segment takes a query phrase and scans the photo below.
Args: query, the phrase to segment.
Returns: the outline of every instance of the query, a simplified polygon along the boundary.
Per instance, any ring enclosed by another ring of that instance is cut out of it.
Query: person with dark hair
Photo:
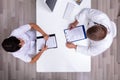
[[[47,46],[43,45],[43,47],[41,51],[40,52],[39,51],[37,55],[35,52],[36,52],[35,47],[35,43],[36,37],[35,30],[39,32],[43,35],[45,40],[47,41],[49,36],[47,36],[49,35],[45,33],[39,26],[34,23],[29,23],[31,24],[28,24],[21,26],[18,28],[12,31],[11,35],[9,35],[11,36],[3,40],[2,45],[3,49],[8,52],[12,52],[11,53],[13,56],[22,60],[25,62],[35,63],[39,58],[46,49],[47,51]]]
[[[87,21],[88,26],[87,24],[87,29],[86,31],[87,37],[89,41],[89,45],[88,46],[76,45],[75,44],[71,42],[67,42],[66,45],[69,48],[74,48],[77,52],[81,52],[83,54],[91,56],[95,56],[100,54],[102,53],[110,47],[112,43],[113,39],[116,35],[116,27],[115,23],[110,20],[106,14],[101,11],[95,9],[85,8],[84,9],[80,11],[80,13],[76,16],[76,20],[72,23],[69,26],[69,28],[70,30],[74,28],[78,25],[80,24],[78,23],[86,23]]]
[[[20,49],[21,48],[19,44],[20,44],[20,40],[13,36],[12,36],[8,38],[3,41],[2,45],[4,49],[8,52],[14,52]]]

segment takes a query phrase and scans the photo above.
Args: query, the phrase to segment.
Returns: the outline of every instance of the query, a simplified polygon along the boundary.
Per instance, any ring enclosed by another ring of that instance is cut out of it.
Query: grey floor
[[[88,73],[75,73],[77,72],[71,73],[66,72],[64,73],[37,73],[36,70],[36,64],[27,64],[15,58],[11,55],[7,53],[0,47],[0,80],[120,80],[120,69],[119,71],[120,65],[120,51],[119,46],[120,48],[120,41],[119,43],[120,37],[120,33],[119,35],[118,33],[116,38],[115,38],[113,43],[111,47],[106,51],[102,54],[98,56],[94,57],[92,57],[92,71]],[[32,22],[36,22],[36,10],[35,0],[0,0],[0,44],[4,38],[8,37],[11,31],[21,25],[26,24]],[[110,18],[112,20],[116,22],[118,30],[118,32],[119,34],[120,28],[119,30],[120,22],[120,0],[92,0],[92,8],[95,8],[104,11]]]

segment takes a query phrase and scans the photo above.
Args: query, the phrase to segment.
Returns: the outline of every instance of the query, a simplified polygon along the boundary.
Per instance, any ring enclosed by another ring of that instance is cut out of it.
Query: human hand
[[[76,27],[74,24],[75,23],[71,23],[69,26],[69,28],[70,30]]]
[[[44,51],[48,49],[48,46],[44,45],[43,46],[41,50],[41,51],[45,52]]]
[[[50,35],[44,34],[43,36],[46,42],[48,40],[49,36]]]
[[[79,22],[76,20],[74,22],[69,25],[69,28],[70,30],[76,27]]]
[[[66,45],[68,48],[72,48],[76,49],[77,45],[76,45],[71,42],[67,42]]]

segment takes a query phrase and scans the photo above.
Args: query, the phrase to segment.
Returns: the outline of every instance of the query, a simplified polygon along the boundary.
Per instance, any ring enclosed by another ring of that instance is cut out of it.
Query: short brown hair
[[[102,25],[98,24],[96,25],[95,25],[91,27],[87,30],[87,37],[91,39],[92,40],[98,41],[104,39],[106,36],[107,32],[107,28]]]

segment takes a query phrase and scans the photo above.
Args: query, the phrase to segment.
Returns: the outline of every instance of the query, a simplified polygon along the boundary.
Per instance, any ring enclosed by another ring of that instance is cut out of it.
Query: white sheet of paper
[[[65,35],[68,42],[71,42],[83,39],[85,39],[85,34],[83,28],[83,26],[78,26],[80,27],[77,27],[71,30],[67,29],[65,31]]]
[[[55,36],[50,36],[47,41],[46,43],[44,38],[38,38],[37,41],[37,52],[38,50],[39,52],[40,48],[41,50],[44,45],[48,46],[48,50],[50,48],[56,48],[57,47],[56,38]]]
[[[66,7],[63,17],[64,19],[68,19],[69,20],[71,18],[73,11],[75,7],[76,6],[72,3],[68,2],[66,6]]]

